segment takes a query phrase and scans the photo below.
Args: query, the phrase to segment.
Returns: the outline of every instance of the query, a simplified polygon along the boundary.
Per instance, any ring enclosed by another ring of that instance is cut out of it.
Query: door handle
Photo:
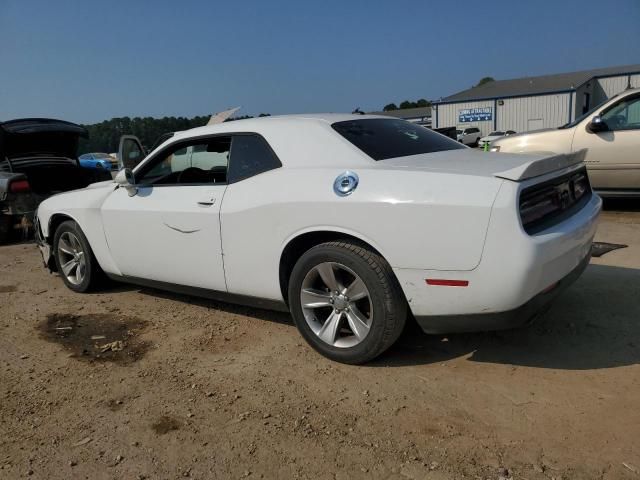
[[[206,200],[198,201],[197,204],[201,206],[210,206],[214,205],[216,200],[215,198],[213,198]]]

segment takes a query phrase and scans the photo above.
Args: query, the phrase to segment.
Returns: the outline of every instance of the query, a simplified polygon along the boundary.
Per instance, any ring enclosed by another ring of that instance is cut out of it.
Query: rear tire
[[[323,243],[312,248],[302,255],[295,265],[290,277],[288,293],[290,309],[297,328],[308,343],[318,352],[330,359],[347,364],[361,364],[373,359],[389,348],[402,333],[407,318],[407,304],[400,286],[390,266],[380,255],[361,244],[347,240]],[[335,287],[334,291],[325,279],[333,277]]]
[[[69,220],[62,223],[55,232],[53,244],[53,251],[57,269],[65,284],[68,288],[76,292],[83,293],[93,290],[98,286],[104,275],[92,251],[88,241],[76,221]]]

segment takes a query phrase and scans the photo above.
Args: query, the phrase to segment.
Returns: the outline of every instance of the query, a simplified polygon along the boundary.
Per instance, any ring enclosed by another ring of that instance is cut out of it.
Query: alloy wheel
[[[59,236],[57,252],[62,273],[69,282],[74,285],[78,285],[82,283],[86,274],[86,255],[78,238],[73,232],[64,232]]]
[[[302,310],[308,325],[314,333],[324,342],[335,347],[344,348],[352,347],[362,342],[369,333],[373,318],[373,307],[370,294],[364,282],[353,270],[337,262],[324,262],[315,266],[308,272],[303,281],[300,296]]]

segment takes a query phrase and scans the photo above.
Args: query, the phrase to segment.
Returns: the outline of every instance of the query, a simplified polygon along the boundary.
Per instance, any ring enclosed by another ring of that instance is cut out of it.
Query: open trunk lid
[[[583,162],[587,150],[566,154],[557,154],[546,152],[534,154],[515,154],[482,152],[470,149],[443,151],[389,159],[378,161],[376,167],[384,168],[403,169],[410,171],[428,171],[444,173],[501,178],[517,182],[539,176]]]
[[[61,120],[38,118],[11,120],[0,124],[0,159],[4,158],[49,157],[65,157],[76,160],[79,138],[89,136],[87,131],[83,126]]]
[[[81,168],[76,157],[80,137],[88,137],[88,132],[84,127],[65,121],[41,118],[29,118],[8,121],[0,124],[0,172],[25,174],[33,193],[45,196],[61,192],[84,187],[94,180],[91,170]]]

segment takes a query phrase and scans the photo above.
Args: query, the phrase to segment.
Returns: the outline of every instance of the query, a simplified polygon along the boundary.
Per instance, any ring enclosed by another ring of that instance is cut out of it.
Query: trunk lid
[[[0,171],[25,174],[34,193],[43,196],[84,187],[93,181],[93,171],[81,168],[76,157],[79,139],[89,135],[84,127],[65,121],[40,118],[10,120],[0,124]]]
[[[46,156],[53,157],[64,157],[76,160],[79,138],[88,136],[87,130],[82,126],[61,120],[37,118],[11,120],[0,124],[0,159],[6,157],[10,159],[17,158]]]
[[[557,154],[545,152],[533,154],[514,154],[483,152],[470,149],[460,149],[423,154],[384,160],[376,163],[383,168],[403,169],[410,171],[428,171],[466,175],[501,178],[517,182],[539,176],[583,162],[587,150],[566,154]]]

